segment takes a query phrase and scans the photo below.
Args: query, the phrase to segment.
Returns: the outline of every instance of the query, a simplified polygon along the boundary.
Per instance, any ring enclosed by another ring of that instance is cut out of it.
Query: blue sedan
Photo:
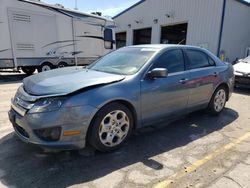
[[[82,149],[88,143],[98,150],[104,152],[111,151],[120,147],[129,137],[134,130],[145,126],[163,124],[191,112],[202,109],[206,109],[212,114],[217,115],[222,111],[232,92],[234,84],[234,72],[232,66],[221,61],[209,51],[197,47],[176,45],[141,45],[122,48],[108,54],[87,67],[73,67],[58,69],[34,75],[25,79],[12,100],[9,118],[19,138],[25,142],[45,147],[60,149]]]

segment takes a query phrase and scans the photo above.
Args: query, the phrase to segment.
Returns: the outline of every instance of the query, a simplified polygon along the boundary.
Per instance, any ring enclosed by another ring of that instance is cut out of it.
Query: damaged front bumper
[[[87,132],[91,121],[93,117],[97,110],[96,108],[88,105],[82,106],[66,107],[62,107],[55,111],[46,112],[38,113],[29,113],[29,111],[32,107],[36,99],[32,96],[28,95],[21,87],[17,93],[15,97],[12,101],[11,108],[9,112],[9,118],[14,128],[16,135],[24,142],[33,144],[38,145],[45,148],[50,148],[66,150],[69,149],[80,149],[85,147],[86,139]]]

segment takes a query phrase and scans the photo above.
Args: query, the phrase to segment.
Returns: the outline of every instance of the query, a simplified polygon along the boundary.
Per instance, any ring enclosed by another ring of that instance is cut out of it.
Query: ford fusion
[[[25,142],[56,149],[77,149],[84,148],[87,143],[100,151],[105,152],[119,148],[129,137],[134,130],[145,126],[166,123],[179,116],[201,109],[206,109],[215,115],[220,113],[229,99],[234,85],[234,74],[232,66],[221,61],[209,51],[197,47],[176,45],[140,45],[122,48],[103,57],[87,67],[72,67],[54,70],[38,74],[24,79],[15,96],[12,100],[9,118],[12,123],[18,137]]]

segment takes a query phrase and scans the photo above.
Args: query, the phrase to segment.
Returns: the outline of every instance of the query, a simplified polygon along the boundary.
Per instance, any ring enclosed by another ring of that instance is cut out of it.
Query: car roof
[[[200,49],[198,50],[202,49],[202,48],[195,46],[185,45],[169,44],[147,44],[145,45],[141,45],[127,46],[130,48],[151,48],[158,49],[160,50],[175,47],[173,48],[188,49]]]

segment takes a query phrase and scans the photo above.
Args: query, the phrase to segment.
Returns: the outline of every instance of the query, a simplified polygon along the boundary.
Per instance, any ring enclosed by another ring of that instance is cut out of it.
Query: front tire
[[[95,116],[95,117],[91,124],[90,129],[90,134],[88,139],[90,144],[96,149],[102,152],[107,152],[115,150],[121,147],[131,134],[133,129],[134,123],[133,117],[131,111],[125,106],[119,103],[111,103],[102,108]]]
[[[225,87],[221,86],[217,88],[214,93],[209,104],[208,109],[211,114],[215,115],[219,115],[223,110],[225,106],[227,100],[228,92]]]

